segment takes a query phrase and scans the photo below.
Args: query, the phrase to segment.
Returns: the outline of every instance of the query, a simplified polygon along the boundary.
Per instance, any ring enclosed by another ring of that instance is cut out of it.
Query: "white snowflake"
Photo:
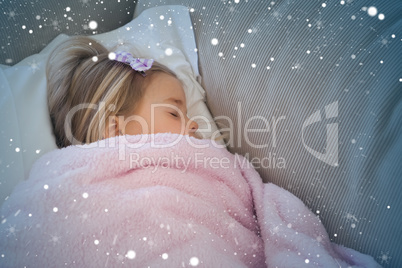
[[[89,217],[88,213],[84,213],[80,216],[82,220],[82,222],[86,221]]]
[[[318,20],[316,20],[315,23],[316,28],[319,30],[324,28],[324,21],[320,19]]]
[[[384,253],[384,252],[381,251],[381,255],[378,257],[381,261],[381,264],[385,263],[388,264],[390,259],[391,259],[391,256],[389,256],[389,252]]]
[[[125,258],[125,254],[122,254],[116,253],[115,260],[120,263],[124,263],[123,262]]]
[[[89,5],[90,0],[79,0],[79,2],[81,2],[83,7],[85,7]]]
[[[60,243],[60,239],[61,237],[54,235],[50,235],[51,239],[50,238],[49,242],[53,242],[53,245],[55,245],[59,243]]]
[[[259,28],[255,27],[252,28],[248,31],[252,30],[251,31],[250,33],[257,34],[255,33],[259,32]]]
[[[321,46],[317,45],[312,52],[315,53],[319,53],[320,55],[321,51]]]
[[[123,37],[118,36],[117,39],[118,46],[119,45],[123,45],[127,43],[127,40]]]
[[[292,70],[301,70],[302,68],[302,64],[298,62],[297,62],[292,66]]]
[[[154,241],[150,240],[149,240],[147,244],[148,244],[150,250],[154,248],[156,245]]]
[[[60,27],[61,21],[56,18],[54,19],[50,19],[50,24],[44,24],[47,26],[54,27],[52,28],[56,31],[60,31],[61,30]],[[47,19],[43,20],[46,21],[47,21]]]
[[[34,59],[33,61],[28,63],[32,72],[33,73],[35,73],[38,69],[39,71],[39,65]]]
[[[351,214],[352,213],[347,213],[346,216],[347,220],[350,221],[355,222],[359,222],[355,215]]]
[[[15,225],[11,226],[10,224],[9,227],[7,230],[8,232],[7,237],[11,235],[15,236],[16,230]]]
[[[256,242],[252,244],[251,247],[253,250],[257,250],[258,248],[259,247],[257,242]]]
[[[148,25],[148,30],[152,32],[153,31],[155,30],[155,25],[152,23]]]
[[[385,47],[388,48],[388,46],[390,43],[390,41],[386,38],[382,37],[380,41],[379,42],[381,45],[381,47]]]
[[[232,222],[228,224],[228,228],[231,229],[233,229],[235,226],[236,225]]]
[[[235,13],[239,13],[238,9],[237,11],[235,5],[231,5],[233,4],[231,2],[230,5],[229,4],[226,8],[228,12],[230,15],[234,15]]]
[[[279,226],[275,226],[273,229],[269,229],[269,231],[272,232],[270,233],[274,235],[278,233],[280,229],[280,227]]]
[[[12,19],[15,20],[15,16],[18,15],[15,11],[16,10],[9,10],[9,12],[5,14],[9,15],[8,16],[8,20]]]
[[[237,12],[234,6],[230,6],[228,9],[229,13],[231,13],[238,12],[238,10]]]
[[[278,11],[274,11],[273,14],[274,18],[278,20],[279,21],[280,21],[282,16]]]

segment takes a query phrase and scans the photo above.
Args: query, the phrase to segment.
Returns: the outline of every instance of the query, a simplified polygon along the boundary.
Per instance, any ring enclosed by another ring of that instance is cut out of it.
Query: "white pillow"
[[[0,204],[4,201],[16,185],[28,177],[32,164],[43,154],[56,148],[46,101],[46,82],[45,71],[46,63],[49,53],[62,42],[69,37],[65,35],[60,35],[39,53],[28,57],[12,67],[0,65],[0,117],[3,127],[0,132]],[[139,56],[153,58],[173,70],[183,82],[186,93],[189,117],[200,115],[208,119],[211,124],[211,131],[200,132],[206,138],[218,130],[205,103],[205,92],[196,80],[199,76],[197,52],[191,22],[187,8],[182,6],[161,6],[144,11],[142,14],[124,26],[107,33],[92,36],[110,49],[119,44],[118,50],[126,49]],[[200,129],[208,126],[201,123]]]

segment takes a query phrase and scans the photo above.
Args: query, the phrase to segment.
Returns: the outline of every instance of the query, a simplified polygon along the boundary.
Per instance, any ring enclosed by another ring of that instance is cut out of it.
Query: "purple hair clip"
[[[154,61],[153,59],[149,59],[137,58],[133,57],[131,53],[125,52],[115,52],[115,56],[116,55],[114,60],[127,64],[129,64],[132,68],[134,70],[138,72],[144,76],[146,76],[145,71],[149,70],[151,68]]]

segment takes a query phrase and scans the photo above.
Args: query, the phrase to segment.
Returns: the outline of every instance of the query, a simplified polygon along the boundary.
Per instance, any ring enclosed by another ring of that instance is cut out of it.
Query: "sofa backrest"
[[[55,1],[49,0],[47,1],[3,1],[0,5],[0,64],[13,65],[17,63],[21,60],[33,54],[38,53],[57,36],[62,33],[69,35],[91,35],[95,33],[100,33],[107,32],[122,26],[132,20],[135,7],[135,1],[100,1],[95,4],[95,0],[71,0]]]
[[[392,267],[402,267],[402,225],[400,220],[402,216],[402,120],[402,1],[352,1],[348,0],[306,1],[281,0],[277,1],[243,0],[221,1],[193,0],[164,0],[163,4],[182,4],[189,7],[197,42],[200,70],[209,108],[221,128],[231,128],[229,150],[247,156],[257,164],[259,172],[265,182],[273,182],[300,197],[308,207],[319,216],[326,227],[332,241],[371,255],[382,265]],[[136,13],[148,6],[151,1],[139,1]]]

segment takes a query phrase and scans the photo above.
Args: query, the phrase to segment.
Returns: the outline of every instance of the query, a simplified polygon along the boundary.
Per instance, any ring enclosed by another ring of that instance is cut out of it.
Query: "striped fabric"
[[[402,1],[352,1],[348,0],[306,1],[281,0],[277,1],[245,0],[236,1],[178,0],[164,0],[162,4],[181,4],[189,7],[198,46],[199,62],[203,85],[207,93],[207,103],[219,126],[229,134],[227,141],[231,152],[246,155],[259,166],[258,170],[265,182],[272,182],[290,191],[302,199],[307,206],[323,220],[332,241],[371,255],[385,267],[402,267],[402,134]],[[140,0],[136,8],[136,14],[156,4],[150,1]]]
[[[1,1],[0,8],[0,64],[14,65],[23,59],[31,55],[39,52],[58,35],[62,33],[69,35],[88,35],[97,34],[110,31],[119,27],[127,23],[132,20],[135,5],[134,1],[106,1],[82,0],[71,0],[55,1],[49,0],[47,1]]]

